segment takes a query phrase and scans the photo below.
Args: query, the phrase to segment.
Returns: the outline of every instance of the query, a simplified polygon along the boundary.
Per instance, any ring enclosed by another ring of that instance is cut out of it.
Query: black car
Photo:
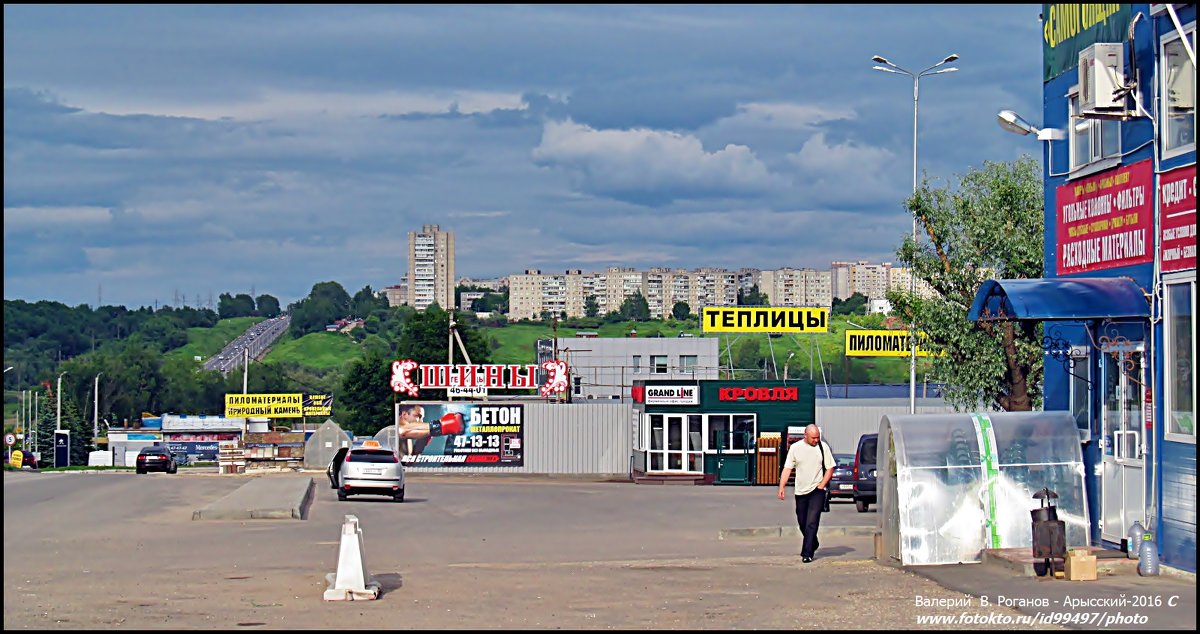
[[[836,461],[833,477],[830,481],[828,489],[831,500],[840,498],[853,499],[856,486],[853,471],[854,454],[847,454],[835,453],[834,457]]]
[[[867,512],[870,504],[876,503],[876,466],[878,441],[877,443],[878,433],[865,434],[860,437],[854,461],[853,472],[855,483],[854,498],[858,512]]]
[[[155,446],[143,447],[136,458],[135,471],[139,474],[144,474],[150,471],[162,471],[172,475],[177,472],[178,465],[175,457],[167,447]]]

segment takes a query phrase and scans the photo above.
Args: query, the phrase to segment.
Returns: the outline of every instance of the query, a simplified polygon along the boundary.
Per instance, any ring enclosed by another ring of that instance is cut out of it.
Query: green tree
[[[1026,155],[1013,162],[987,162],[963,176],[955,187],[933,188],[927,179],[905,204],[926,236],[918,247],[907,235],[897,254],[899,260],[913,269],[915,276],[932,288],[932,297],[915,296],[906,289],[892,289],[887,293],[896,313],[929,337],[923,345],[932,353],[932,375],[947,384],[946,400],[962,410],[993,404],[1006,411],[1029,411],[1040,404],[1043,374],[1040,323],[1029,321],[968,321],[966,317],[980,284],[988,278],[1020,279],[1041,277],[1043,270],[1043,225],[1044,191],[1039,162]]]
[[[349,311],[352,316],[365,319],[377,310],[381,308],[387,308],[387,303],[385,298],[381,298],[372,289],[370,285],[366,285],[355,294],[350,302],[350,307]]]
[[[449,315],[435,304],[431,304],[425,311],[412,314],[404,323],[401,334],[397,342],[396,355],[398,359],[412,359],[424,364],[435,363],[445,363],[448,358],[449,330]],[[471,359],[474,364],[487,363],[490,348],[478,329],[470,326],[461,318],[456,317],[456,328]],[[455,360],[462,359],[456,343],[455,350]]]
[[[272,318],[279,316],[281,313],[281,309],[279,301],[276,297],[266,294],[261,294],[255,300],[256,314],[261,317]]]
[[[867,311],[867,297],[860,292],[856,292],[844,300],[838,298],[834,298],[832,303],[831,312],[834,315],[865,315]]]
[[[759,339],[752,337],[745,337],[733,345],[733,358],[735,378],[746,378],[747,370],[760,369],[764,364],[764,359]],[[757,377],[762,375],[755,374],[752,376]]]
[[[739,288],[737,298],[737,304],[740,306],[768,306],[770,305],[766,295],[760,292],[758,285],[754,284],[749,291],[744,292]]]
[[[232,297],[229,293],[220,293],[218,303],[218,313],[221,319],[236,317],[254,316],[256,313],[255,300],[248,294],[243,293]]]
[[[650,314],[648,302],[644,296],[639,292],[635,293],[626,297],[622,303],[619,313],[622,320],[631,321],[645,321],[650,319]]]
[[[351,297],[338,282],[329,281],[315,284],[308,296],[292,305],[290,311],[292,315],[289,329],[293,338],[299,338],[309,333],[323,331],[326,325],[349,315],[351,308]]]
[[[87,465],[89,452],[93,450],[92,425],[81,415],[76,401],[64,387],[63,394],[54,393],[52,388],[45,388],[41,393],[45,406],[38,412],[37,427],[37,449],[42,457],[38,466],[54,466],[54,434],[60,421],[57,398],[62,397],[61,416],[61,429],[69,430],[70,440],[69,464],[73,466],[78,465]]]
[[[349,428],[355,435],[373,435],[393,422],[394,412],[393,405],[398,398],[390,387],[392,360],[375,350],[369,350],[366,356],[352,364],[346,375],[337,398],[336,408],[341,413],[336,418],[344,428]]]
[[[593,319],[599,315],[599,306],[597,298],[594,294],[591,294],[586,297],[584,307],[586,316]]]
[[[688,303],[684,301],[677,301],[672,308],[672,316],[677,320],[681,321],[687,319],[690,314],[690,307]]]

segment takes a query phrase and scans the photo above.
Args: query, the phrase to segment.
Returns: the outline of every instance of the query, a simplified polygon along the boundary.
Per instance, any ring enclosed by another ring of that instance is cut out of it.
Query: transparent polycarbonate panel
[[[985,548],[1032,547],[1032,510],[1042,504],[1032,496],[1045,487],[1056,493],[1057,516],[1066,523],[1068,547],[1088,545],[1087,507],[1084,492],[1084,473],[1079,437],[1072,414],[1065,412],[988,413],[981,423],[968,414],[942,414],[885,416],[881,422],[879,493],[880,528],[884,531],[885,551],[907,565],[979,562]],[[980,439],[990,425],[990,443],[994,442],[994,474],[987,471]]]

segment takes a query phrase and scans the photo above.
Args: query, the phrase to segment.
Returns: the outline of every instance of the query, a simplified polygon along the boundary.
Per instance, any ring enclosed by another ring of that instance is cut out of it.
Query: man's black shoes
[[[812,557],[803,557],[802,560],[803,563],[810,563],[814,560],[813,559]]]

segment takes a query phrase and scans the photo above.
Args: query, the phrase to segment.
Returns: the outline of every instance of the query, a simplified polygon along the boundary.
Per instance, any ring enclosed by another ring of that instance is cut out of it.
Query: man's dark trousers
[[[809,493],[795,496],[796,514],[798,525],[803,537],[801,556],[812,558],[819,545],[817,534],[824,504],[826,491],[818,488]]]

